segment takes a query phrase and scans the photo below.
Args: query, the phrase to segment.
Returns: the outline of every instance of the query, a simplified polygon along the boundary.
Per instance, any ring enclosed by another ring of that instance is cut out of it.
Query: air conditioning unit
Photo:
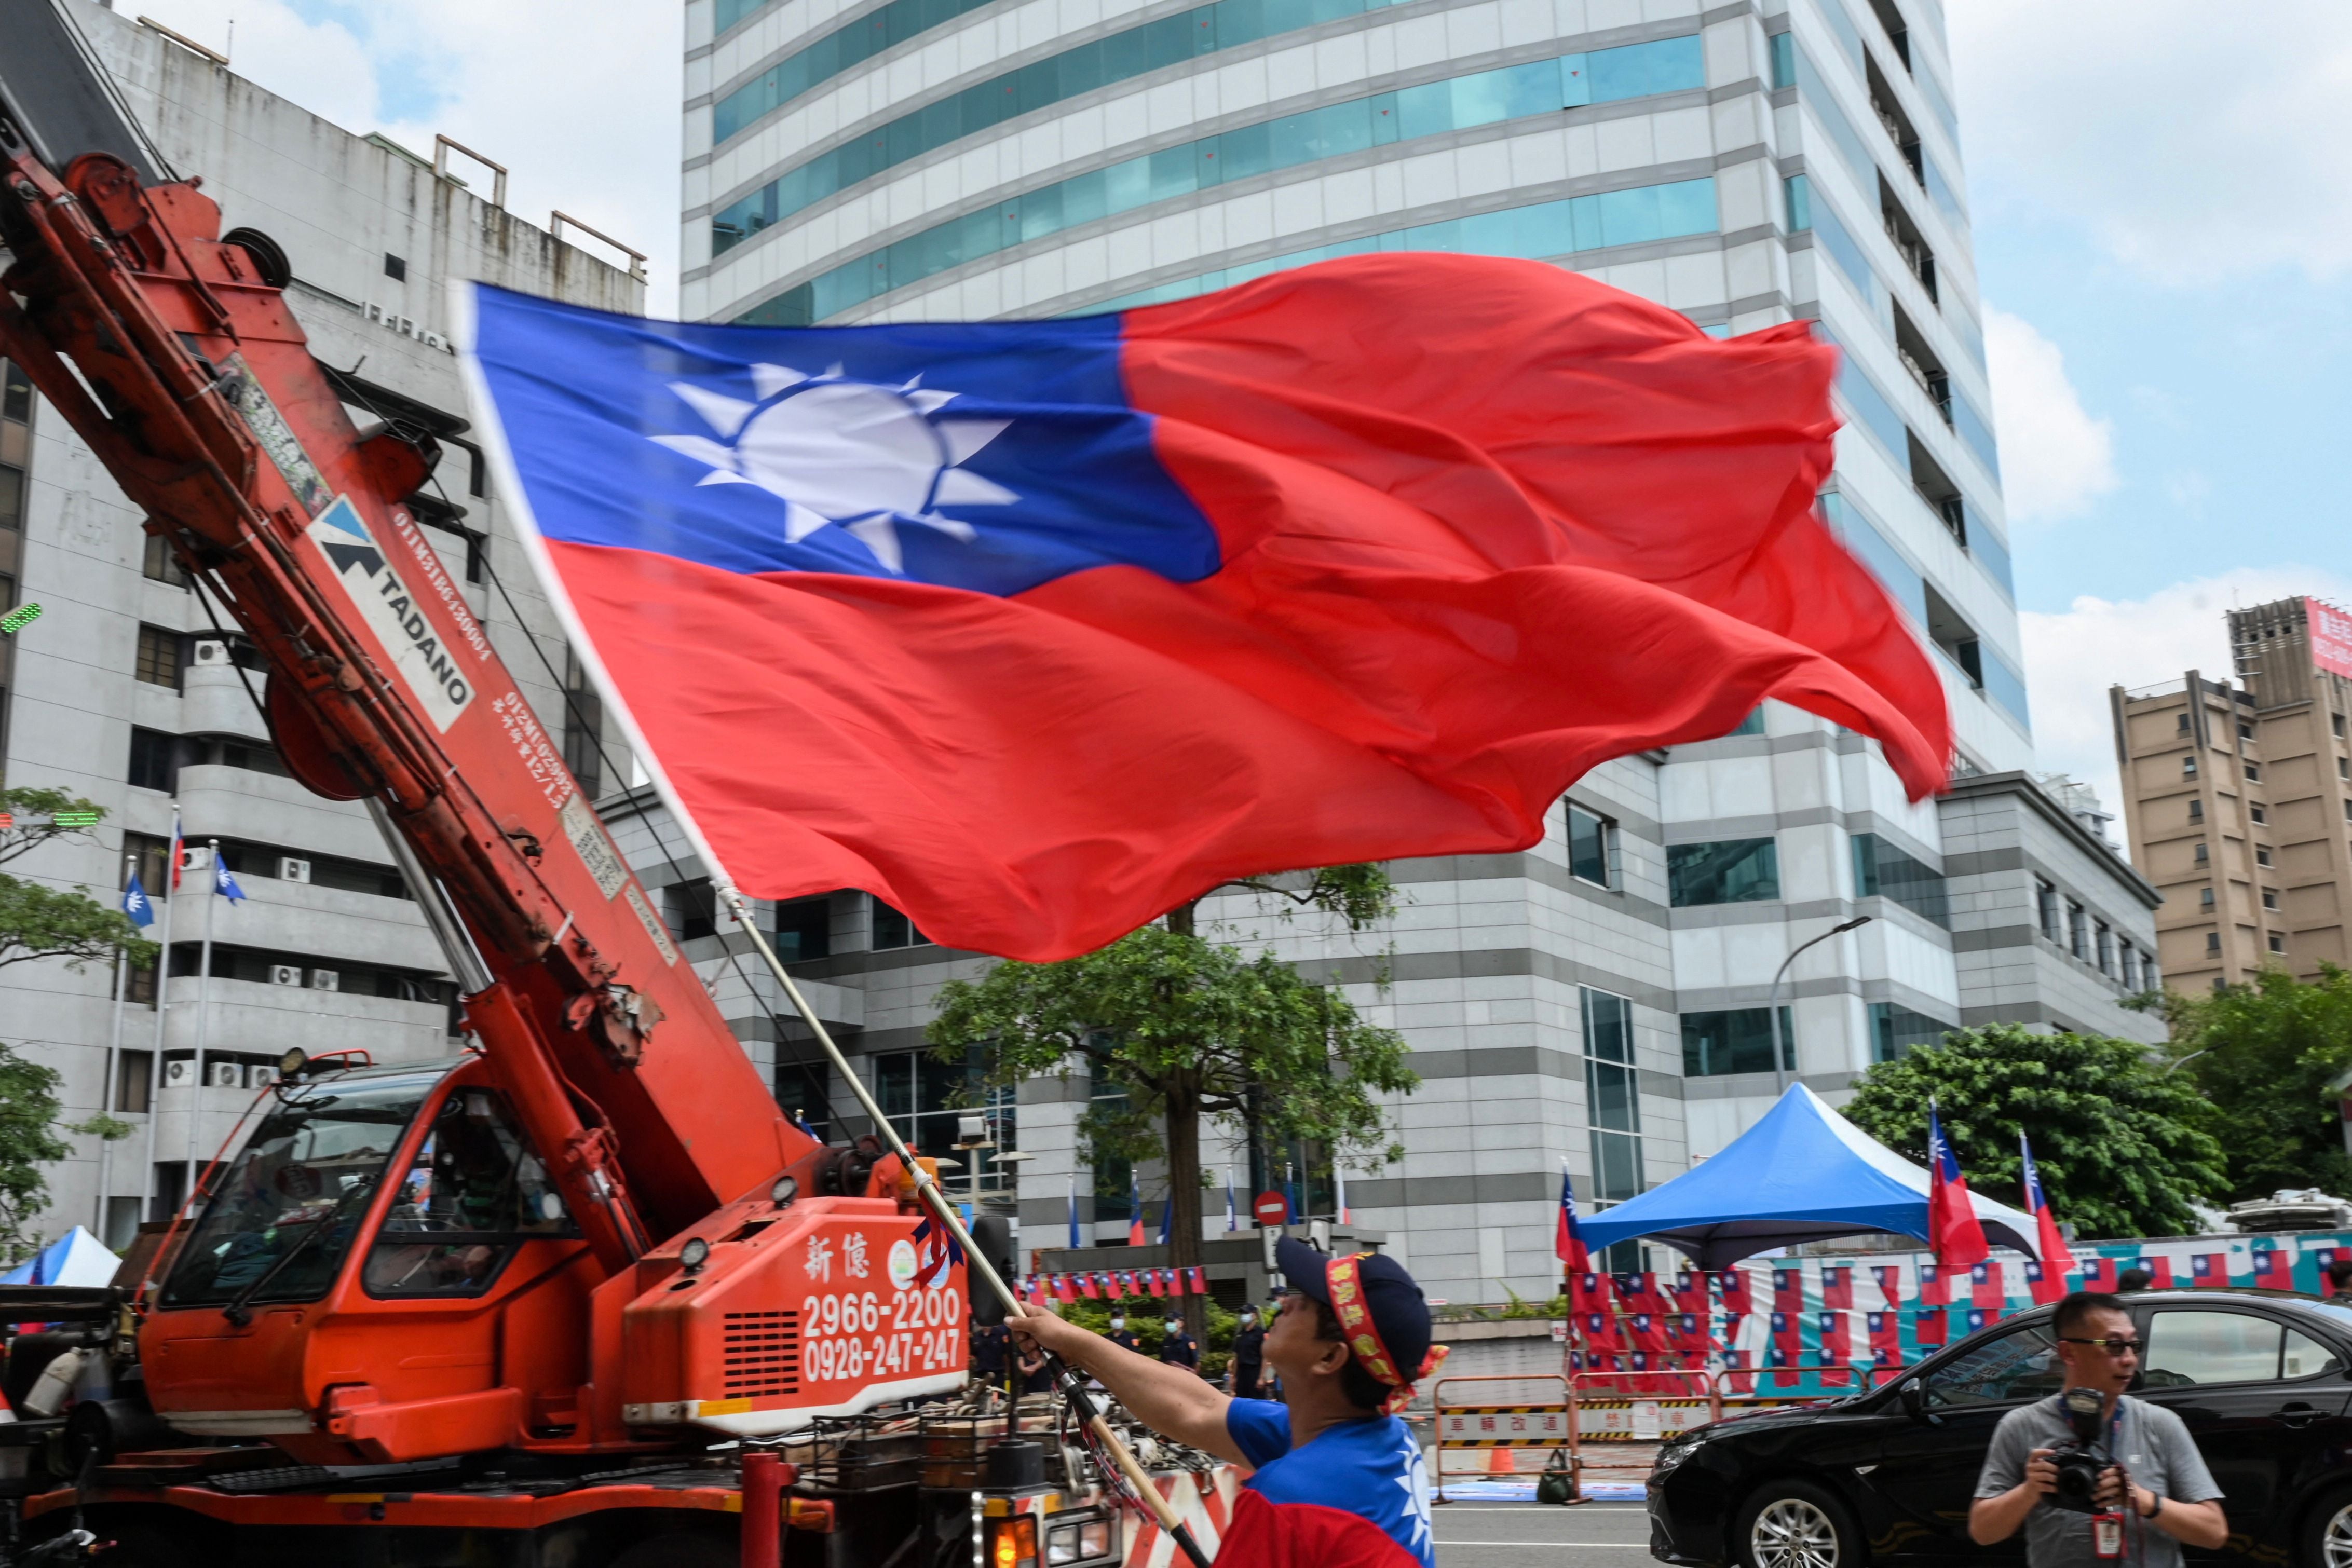
[[[233,663],[228,644],[214,640],[197,641],[194,645],[193,663],[198,666],[228,666]]]
[[[210,869],[212,862],[212,849],[207,845],[187,844],[182,848],[182,864],[184,871],[192,872]]]
[[[272,965],[270,970],[270,983],[277,986],[299,987],[303,985],[303,970],[300,966],[288,965]]]
[[[194,1086],[196,1081],[196,1063],[191,1059],[168,1060],[163,1065],[163,1083],[165,1088],[186,1088]]]
[[[256,1065],[245,1068],[245,1086],[253,1089],[267,1088],[276,1083],[279,1077],[278,1069],[274,1066]]]
[[[279,858],[278,877],[283,881],[300,883],[311,883],[311,862],[305,858],[289,856]]]
[[[340,989],[340,970],[329,968],[311,968],[309,972],[309,982],[310,988],[337,993]]]
[[[238,1063],[228,1061],[215,1061],[205,1064],[205,1080],[207,1086],[221,1088],[237,1088],[243,1084],[243,1070]]]

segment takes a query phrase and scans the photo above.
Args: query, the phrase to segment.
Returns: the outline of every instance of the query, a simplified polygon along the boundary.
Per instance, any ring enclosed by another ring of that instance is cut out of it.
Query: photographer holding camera
[[[2074,1292],[2059,1303],[2053,1322],[2065,1383],[2058,1395],[2010,1412],[1998,1426],[1983,1468],[1968,1522],[1971,1540],[1988,1545],[2006,1540],[2024,1525],[2031,1568],[2079,1568],[2127,1560],[2142,1568],[2180,1568],[2180,1543],[2218,1549],[2229,1536],[2217,1486],[2179,1415],[2124,1395],[2137,1372],[2141,1342],[2121,1299],[2100,1292]]]

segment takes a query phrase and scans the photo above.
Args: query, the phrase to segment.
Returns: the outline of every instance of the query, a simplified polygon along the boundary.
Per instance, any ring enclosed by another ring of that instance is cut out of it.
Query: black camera
[[[2074,1437],[2053,1446],[2048,1457],[2057,1471],[2055,1484],[2048,1500],[2054,1507],[2086,1514],[2103,1511],[2095,1498],[2102,1474],[2116,1462],[2098,1442],[2103,1424],[2104,1399],[2095,1389],[2079,1387],[2067,1390],[2061,1404]]]

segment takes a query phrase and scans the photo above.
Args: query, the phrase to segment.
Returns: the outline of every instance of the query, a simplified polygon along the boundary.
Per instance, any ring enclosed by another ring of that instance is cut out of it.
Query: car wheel
[[[2313,1508],[2306,1519],[2299,1560],[2305,1568],[2352,1568],[2352,1490],[2341,1490],[2327,1496]]]
[[[1864,1560],[1857,1531],[1846,1508],[1826,1490],[1803,1480],[1769,1481],[1748,1498],[1736,1517],[1733,1548],[1741,1568],[1859,1568]],[[2352,1558],[2341,1564],[2327,1564],[2326,1568],[2352,1568]]]

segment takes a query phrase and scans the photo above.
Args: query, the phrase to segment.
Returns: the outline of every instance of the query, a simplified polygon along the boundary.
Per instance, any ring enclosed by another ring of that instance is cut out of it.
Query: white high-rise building
[[[169,969],[159,1021],[153,972],[131,975],[118,1038],[110,971],[39,960],[0,967],[0,1040],[58,1072],[68,1120],[104,1110],[133,1124],[110,1148],[76,1134],[74,1156],[48,1172],[52,1203],[37,1226],[49,1237],[81,1223],[121,1246],[145,1214],[168,1216],[184,1192],[188,1162],[210,1160],[286,1049],[365,1051],[377,1061],[433,1058],[457,1051],[455,983],[382,838],[360,804],[320,800],[286,774],[257,705],[268,679],[234,623],[218,623],[82,441],[12,365],[0,367],[0,607],[39,605],[39,616],[0,642],[0,774],[10,786],[59,788],[105,808],[102,826],[10,862],[8,873],[114,903],[131,860],[161,905],[173,800],[200,860],[215,842],[247,897],[234,906],[208,894],[209,866],[192,868],[171,911]],[[291,272],[286,299],[357,422],[392,416],[431,432],[444,448],[437,483],[410,504],[503,657],[593,790],[595,747],[562,697],[565,652],[481,462],[443,310],[447,280],[476,277],[612,310],[642,309],[644,280],[504,209],[504,172],[459,152],[437,173],[431,154],[341,129],[236,76],[201,46],[87,0],[64,0],[59,8],[88,37],[162,159],[221,204],[224,230],[257,232]],[[199,969],[209,919],[211,971]]]
[[[1560,1159],[1590,1199],[1612,1202],[1675,1175],[1751,1123],[1791,1073],[1833,1095],[1867,1066],[1955,1026],[2006,1020],[2146,1038],[2160,1026],[2116,1003],[2155,985],[2151,890],[2104,840],[2100,821],[2035,782],[1953,86],[1938,0],[688,0],[683,302],[693,318],[774,324],[1063,316],[1183,297],[1320,257],[1425,248],[1549,259],[1664,303],[1719,335],[1807,318],[1843,350],[1837,469],[1822,509],[1937,653],[1957,726],[1959,780],[1943,801],[1908,805],[1873,742],[1774,704],[1727,737],[1613,762],[1573,786],[1536,850],[1398,865],[1411,903],[1371,940],[1263,920],[1246,898],[1218,898],[1203,914],[1237,923],[1405,1030],[1424,1085],[1399,1104],[1405,1162],[1349,1183],[1359,1218],[1387,1230],[1433,1291],[1464,1300],[1545,1288]],[[889,1071],[919,1085],[932,1070],[914,1051],[937,983],[982,963],[905,940],[904,921],[845,894],[800,923],[831,945],[804,964]],[[1097,1222],[1123,1232],[1124,1180],[1084,1168],[1070,1125],[1082,1082],[1032,1084],[1021,1106],[1022,1208],[1034,1245],[1059,1245],[1071,1176]],[[1870,923],[1811,948],[1780,976],[1794,949],[1859,915]],[[1773,1059],[1775,997],[1789,1055]]]

